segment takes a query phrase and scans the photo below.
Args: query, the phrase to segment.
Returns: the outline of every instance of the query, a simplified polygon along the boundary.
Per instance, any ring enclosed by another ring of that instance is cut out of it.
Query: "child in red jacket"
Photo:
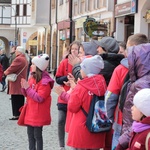
[[[43,126],[46,125],[50,125],[51,121],[50,109],[51,105],[51,91],[53,87],[54,83],[54,80],[52,79],[51,78],[46,70],[48,66],[49,62],[49,58],[47,54],[41,54],[41,55],[34,57],[32,60],[31,70],[32,72],[28,82],[24,79],[22,77],[21,82],[21,84],[23,93],[27,98],[27,107],[24,122],[27,126],[27,131],[29,143],[29,150],[37,149],[42,150],[43,148],[43,139],[42,134]]]

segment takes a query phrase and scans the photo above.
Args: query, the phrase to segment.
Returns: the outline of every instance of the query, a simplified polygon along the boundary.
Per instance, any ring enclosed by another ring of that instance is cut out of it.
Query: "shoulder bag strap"
[[[146,150],[148,150],[148,142],[150,139],[150,132],[149,132],[146,137],[145,144],[145,146]]]
[[[17,75],[17,76],[20,75],[23,70],[24,70],[27,65],[25,65],[25,66]]]

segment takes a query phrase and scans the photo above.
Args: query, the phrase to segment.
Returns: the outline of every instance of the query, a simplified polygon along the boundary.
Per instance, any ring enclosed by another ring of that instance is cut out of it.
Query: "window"
[[[19,16],[19,10],[20,12],[19,8],[19,5],[16,5],[16,16]]]
[[[88,11],[92,11],[94,6],[94,0],[88,0]]]
[[[80,13],[84,13],[85,11],[85,2],[83,2],[85,1],[81,2],[80,7]]]
[[[97,8],[100,8],[108,6],[107,5],[107,0],[97,0]]]
[[[77,3],[74,3],[74,15],[77,15],[78,13],[78,7]]]
[[[51,2],[52,8],[55,8],[55,0],[52,0]]]
[[[62,5],[63,4],[63,0],[59,0],[59,5]]]
[[[27,14],[27,5],[25,3],[23,6],[23,16],[26,16]]]

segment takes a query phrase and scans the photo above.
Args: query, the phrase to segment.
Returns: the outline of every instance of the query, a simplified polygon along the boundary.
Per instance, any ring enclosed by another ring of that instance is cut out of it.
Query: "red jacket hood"
[[[84,78],[84,79],[79,81],[78,84],[79,84],[90,91],[96,95],[101,96],[103,96],[105,94],[107,86],[106,87],[106,83],[104,77],[101,75],[95,75],[93,76]]]

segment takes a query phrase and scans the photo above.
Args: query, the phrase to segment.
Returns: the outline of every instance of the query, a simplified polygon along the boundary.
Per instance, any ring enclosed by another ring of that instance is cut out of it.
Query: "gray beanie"
[[[141,112],[146,116],[150,116],[150,107],[149,109],[150,105],[150,88],[146,88],[144,89],[143,89],[137,92],[135,95],[133,99],[133,103],[136,107],[137,108],[141,111],[139,112]]]
[[[99,41],[93,40],[93,41],[96,45],[101,47],[105,49],[104,50],[108,53],[118,53],[119,51],[119,45],[115,39],[111,37],[104,37]]]
[[[92,55],[93,56],[97,54],[97,48],[96,44],[95,44],[92,42],[82,42],[83,47],[84,49],[85,55]]]
[[[103,70],[104,66],[104,63],[102,57],[98,55],[96,55],[94,56],[89,58],[85,58],[80,65],[82,70],[83,70],[86,75],[89,76],[97,74],[99,74],[102,68]]]

